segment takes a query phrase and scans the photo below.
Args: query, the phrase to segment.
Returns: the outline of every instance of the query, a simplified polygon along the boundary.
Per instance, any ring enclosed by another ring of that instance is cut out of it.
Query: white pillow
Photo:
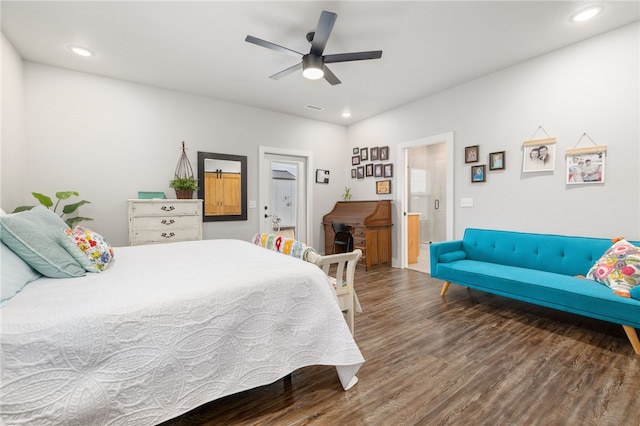
[[[1,271],[0,292],[0,306],[20,291],[27,284],[42,276],[32,268],[2,242],[0,254]]]

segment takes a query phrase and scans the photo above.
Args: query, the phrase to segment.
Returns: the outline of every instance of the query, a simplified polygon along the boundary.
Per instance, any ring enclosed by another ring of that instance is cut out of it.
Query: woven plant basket
[[[176,198],[179,199],[192,199],[193,197],[193,192],[195,191],[189,190],[185,190],[177,189],[175,190],[176,194]]]

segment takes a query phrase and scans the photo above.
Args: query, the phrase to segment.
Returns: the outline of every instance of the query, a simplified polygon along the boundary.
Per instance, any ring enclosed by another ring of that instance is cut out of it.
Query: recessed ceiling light
[[[74,53],[80,56],[87,57],[95,56],[94,55],[94,53],[89,49],[81,46],[75,45],[71,45],[67,47]]]
[[[342,117],[344,118],[348,118],[351,117],[351,113],[347,111],[346,111],[342,113]]]
[[[582,22],[591,19],[602,11],[602,6],[592,6],[579,12],[573,15],[570,19],[574,22]]]

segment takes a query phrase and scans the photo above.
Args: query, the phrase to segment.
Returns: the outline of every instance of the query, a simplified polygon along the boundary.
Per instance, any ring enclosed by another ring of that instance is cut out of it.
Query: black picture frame
[[[506,165],[505,151],[501,151],[499,152],[494,152],[489,154],[489,170],[504,170]]]
[[[317,169],[316,172],[316,183],[320,183],[327,184],[329,183],[330,172],[329,170]]]
[[[351,178],[356,178],[357,176],[357,172],[355,168],[354,168],[352,169],[351,170]]]
[[[391,180],[382,180],[376,182],[376,194],[382,194],[386,195],[387,194],[391,194]]]
[[[360,157],[359,155],[356,155],[352,156],[352,164],[353,166],[361,164],[360,163]]]
[[[372,177],[374,173],[373,169],[373,164],[371,163],[365,165],[365,176],[368,177]]]
[[[380,163],[374,165],[374,177],[383,177],[383,165]]]
[[[369,157],[371,161],[378,161],[379,157],[378,152],[378,147],[371,147],[370,150],[369,155],[370,153]]]
[[[389,147],[387,146],[383,146],[385,147],[379,147],[379,160],[383,161],[388,160],[389,160]]]
[[[393,176],[393,164],[391,163],[387,163],[389,164],[384,164],[383,169],[383,177],[388,178],[394,177]]]
[[[357,172],[357,179],[364,179],[365,175],[364,166],[359,166],[356,168]]]
[[[359,148],[353,148],[352,152],[353,154],[354,155],[358,155],[359,153]]]
[[[364,147],[366,148],[360,148],[360,155],[361,161],[367,161],[368,159],[368,148]]]
[[[486,180],[486,165],[477,165],[471,167],[471,181],[472,183],[476,183],[485,182]]]
[[[474,145],[476,146],[471,146],[465,147],[465,153],[464,160],[465,158],[465,163],[471,163],[478,162],[479,160],[479,145]]]

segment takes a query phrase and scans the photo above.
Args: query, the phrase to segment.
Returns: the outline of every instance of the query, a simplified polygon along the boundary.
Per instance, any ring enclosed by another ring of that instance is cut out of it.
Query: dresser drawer
[[[131,245],[136,245],[160,243],[164,243],[184,241],[199,240],[201,239],[201,234],[198,229],[192,228],[175,228],[171,229],[141,229],[133,232],[132,237]]]
[[[132,203],[132,213],[133,217],[146,216],[168,216],[193,215],[197,216],[201,215],[201,203],[187,202],[174,202],[168,201],[166,202],[142,203]]]
[[[151,229],[155,230],[162,229],[173,230],[177,228],[199,228],[201,221],[201,216],[148,216],[138,217],[134,216],[132,219],[132,225],[134,230]]]

